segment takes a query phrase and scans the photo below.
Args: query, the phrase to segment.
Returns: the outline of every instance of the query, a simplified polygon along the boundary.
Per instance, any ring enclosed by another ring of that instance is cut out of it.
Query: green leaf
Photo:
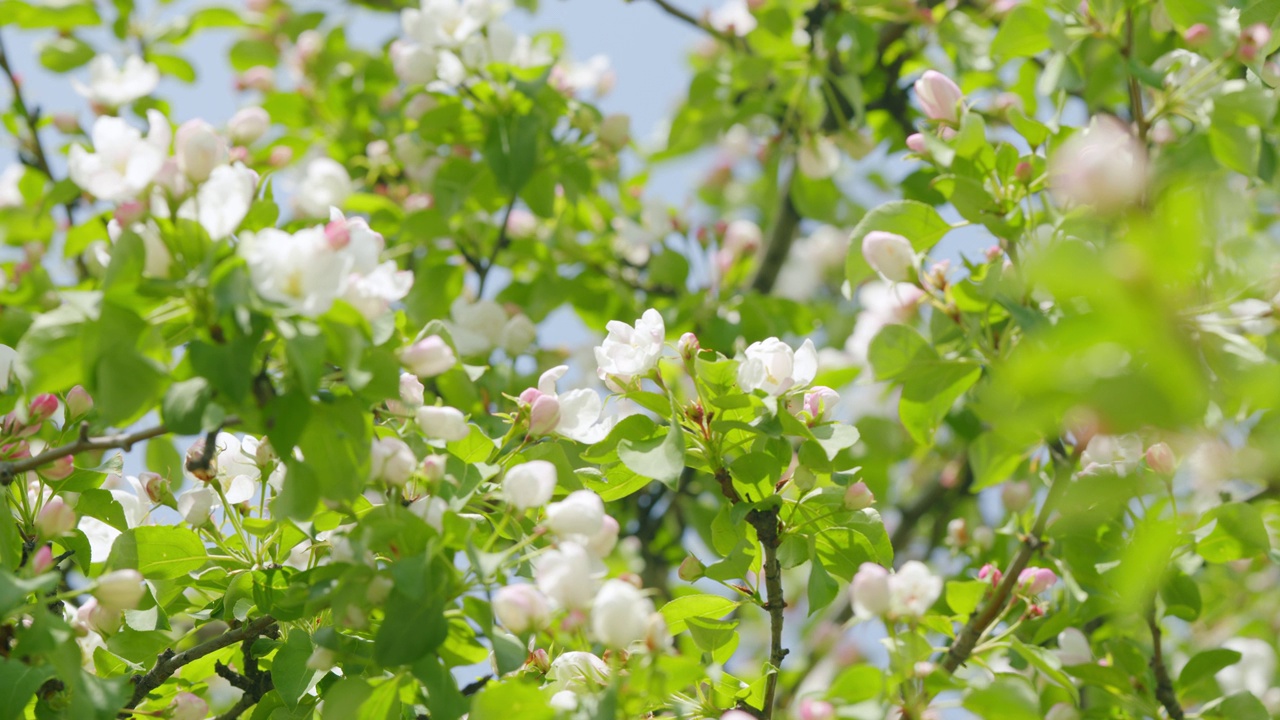
[[[1216,709],[1215,716],[1219,716],[1226,720],[1268,720],[1272,717],[1260,700],[1249,691],[1241,691],[1226,698]]]
[[[900,324],[891,324],[886,326],[873,338],[868,350],[868,360],[872,366],[877,380],[893,380],[901,377],[923,362],[938,361],[939,355],[914,328]]]
[[[1003,720],[1042,720],[1037,695],[1026,681],[1006,675],[1001,675],[990,685],[970,692],[963,701],[963,707],[981,718],[999,718]]]
[[[44,682],[54,675],[55,669],[49,665],[35,666],[15,660],[0,657],[0,720],[16,720],[24,716],[27,704]]]
[[[195,378],[175,383],[166,392],[162,405],[162,416],[169,430],[180,435],[194,435],[206,429],[202,420],[206,408],[212,395],[212,389],[204,378]]]
[[[285,705],[292,711],[297,709],[300,698],[305,694],[317,672],[306,665],[313,649],[310,635],[302,629],[295,628],[290,631],[285,643],[275,654],[271,667],[271,678],[276,689]]]
[[[1192,578],[1178,570],[1173,570],[1168,576],[1160,590],[1161,597],[1165,604],[1165,614],[1170,615],[1189,622],[1198,618],[1202,609],[1202,601],[1198,585]]]
[[[462,695],[458,688],[456,680],[445,664],[438,657],[428,656],[414,665],[413,670],[414,674],[422,683],[427,692],[426,703],[432,720],[457,720],[466,714],[469,708],[468,699]]]
[[[810,572],[807,585],[809,612],[810,616],[826,608],[839,595],[839,584],[827,572],[820,561],[814,560],[810,565]]]
[[[516,679],[499,682],[490,682],[474,696],[468,720],[512,720],[517,717],[523,720],[550,720],[555,717],[555,711],[548,705],[548,696],[532,683]]]
[[[99,359],[94,374],[93,394],[96,409],[103,421],[111,424],[123,426],[139,418],[151,409],[159,398],[165,376],[153,361],[121,346],[114,350],[109,351]]]
[[[394,618],[394,622],[384,622],[379,628],[374,639],[374,658],[381,666],[392,667],[413,663],[441,645],[448,633],[448,624],[444,617],[445,600],[443,583],[444,579],[434,563],[428,563],[423,555],[398,562],[392,569],[396,584],[385,606],[386,617]],[[423,588],[422,597],[411,591],[416,586]]]
[[[857,285],[870,274],[871,270],[862,253],[861,247],[863,238],[872,231],[884,231],[905,236],[917,251],[929,250],[952,228],[932,206],[913,200],[901,200],[887,203],[876,208],[863,217],[854,229],[846,261],[846,276],[851,284]]]
[[[395,678],[387,678],[373,689],[362,705],[357,716],[358,720],[395,720],[401,717],[401,703],[399,699],[399,681]]]
[[[660,610],[670,632],[674,635],[684,631],[690,618],[721,619],[737,608],[741,603],[720,596],[708,594],[696,594],[678,597],[665,605]]]
[[[1218,648],[1197,653],[1188,661],[1179,674],[1177,681],[1178,687],[1184,691],[1202,680],[1212,676],[1223,669],[1241,661],[1242,654],[1236,651],[1223,648]]]
[[[955,615],[966,617],[975,611],[982,599],[991,588],[991,583],[981,580],[973,581],[948,581],[945,586],[945,598],[947,604]]]
[[[1015,636],[1010,638],[1010,643],[1014,650],[1044,675],[1067,691],[1071,696],[1074,703],[1078,705],[1080,701],[1079,692],[1070,678],[1062,670],[1060,661],[1055,654],[1044,648],[1037,646],[1029,646]]]
[[[628,468],[639,475],[669,484],[674,483],[679,477],[684,467],[684,434],[682,429],[673,425],[663,437],[639,441],[624,439],[618,442],[617,451],[620,460]]]
[[[82,66],[92,60],[96,53],[93,48],[81,40],[73,36],[56,38],[42,45],[39,54],[40,63],[45,67],[55,72],[66,72]]]
[[[850,528],[832,527],[815,534],[814,540],[816,557],[828,571],[848,583],[864,562],[876,562],[877,552],[868,538],[861,533]]]
[[[973,363],[961,361],[938,361],[913,368],[903,380],[903,389],[899,404],[899,415],[904,427],[916,442],[922,445],[930,445],[938,426],[959,397],[977,382],[982,372],[980,367]]]
[[[516,195],[530,179],[536,167],[541,126],[539,119],[531,115],[502,114],[491,121],[485,143],[485,156],[491,170],[502,188],[510,195]]]
[[[990,50],[992,56],[998,61],[1004,61],[1018,57],[1030,57],[1049,49],[1052,45],[1050,31],[1053,24],[1049,15],[1040,7],[1030,4],[1019,4],[999,22],[998,31],[992,42]]]
[[[1270,549],[1270,542],[1260,511],[1253,505],[1246,503],[1230,503],[1211,510],[1206,516],[1198,534],[1197,552],[1208,562],[1223,563],[1259,555]],[[1206,535],[1199,534],[1210,527]]]
[[[827,692],[830,698],[848,704],[860,703],[878,696],[884,688],[885,682],[885,674],[881,669],[869,664],[858,664],[847,668],[838,674],[832,682]]]
[[[1003,482],[1009,478],[1022,462],[1024,449],[1011,443],[1002,436],[992,431],[981,435],[969,447],[969,461],[974,474],[973,491],[977,491]]]
[[[1201,22],[1210,25],[1216,22],[1219,4],[1214,0],[1163,0],[1163,4],[1170,19],[1180,31],[1184,31],[1191,26]]]
[[[369,474],[369,452],[372,443],[370,417],[361,403],[353,397],[343,397],[330,402],[318,402],[311,405],[312,415],[304,429],[298,444],[306,461],[290,467],[290,476],[296,468],[305,468],[302,472],[313,478],[322,498],[337,501],[348,501],[357,497],[364,488]]]
[[[111,569],[134,568],[149,580],[163,580],[180,578],[204,565],[207,560],[207,552],[203,543],[195,532],[187,528],[175,526],[139,526],[126,531],[114,541],[107,563]]]

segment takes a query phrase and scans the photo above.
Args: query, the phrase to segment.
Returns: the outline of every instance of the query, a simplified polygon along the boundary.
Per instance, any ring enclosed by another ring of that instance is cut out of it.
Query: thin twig
[[[1042,545],[1044,533],[1049,519],[1067,488],[1076,459],[1074,454],[1055,463],[1055,473],[1046,498],[1029,533],[1023,538],[1019,551],[1004,572],[1003,578],[984,607],[970,616],[969,620],[957,635],[942,661],[942,669],[951,674],[968,660],[974,648],[987,630],[1005,611],[1007,603],[1019,581],[1019,576]]]
[[[132,697],[124,708],[129,709],[135,707],[153,690],[159,687],[183,666],[212,653],[239,642],[266,634],[275,627],[276,621],[272,616],[267,615],[229,630],[223,634],[182,652],[174,653],[170,648],[160,654],[154,667],[144,675],[134,677],[135,687]]]
[[[31,457],[8,462],[0,462],[0,486],[7,486],[20,474],[52,463],[67,456],[94,450],[121,449],[127,452],[137,443],[168,433],[168,428],[164,424],[131,433],[92,438],[88,436],[88,423],[81,425],[79,437],[75,441],[50,449]]]
[[[2,35],[0,35],[0,69],[8,80],[13,92],[13,106],[26,125],[31,135],[29,147],[34,165],[53,183],[57,182],[38,132],[38,125],[40,117],[39,109],[32,111],[27,104],[23,95],[20,82],[10,63]],[[74,209],[76,200],[72,200],[64,204],[68,224],[74,224]]]
[[[505,210],[497,238],[487,261],[481,266],[476,268],[479,279],[477,293],[477,299],[482,298],[489,273],[496,264],[499,254],[510,245],[510,237],[508,233],[508,227],[511,214],[517,201],[517,195],[513,194]]]
[[[735,47],[739,44],[734,39],[684,10],[674,5],[667,0],[652,0],[654,4],[669,15],[710,35],[720,41]]]
[[[1136,125],[1138,138],[1144,145],[1147,141],[1148,130],[1141,95],[1141,88],[1137,77],[1131,69],[1128,72],[1128,90],[1132,117]],[[1122,50],[1123,55],[1132,65],[1135,46],[1135,27],[1133,11],[1130,7],[1126,14],[1126,35],[1125,44]]]
[[[1153,647],[1153,652],[1150,665],[1156,680],[1155,696],[1164,707],[1172,720],[1183,720],[1185,716],[1183,709],[1180,704],[1163,658],[1162,639],[1162,634],[1153,603],[1148,612],[1147,618],[1152,637]]]

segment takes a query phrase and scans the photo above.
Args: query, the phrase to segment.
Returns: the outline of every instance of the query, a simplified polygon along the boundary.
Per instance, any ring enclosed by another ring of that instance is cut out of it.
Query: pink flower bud
[[[399,389],[400,401],[406,406],[412,409],[416,409],[424,404],[424,393],[425,389],[422,383],[415,375],[408,373],[402,373],[400,377]]]
[[[37,575],[45,573],[53,567],[53,559],[52,550],[50,546],[46,544],[41,546],[36,552],[32,559],[32,566],[33,573]]]
[[[80,126],[77,116],[71,113],[62,112],[53,114],[52,121],[55,128],[61,132],[67,134],[73,134],[80,131]]]
[[[557,428],[561,419],[561,407],[558,397],[539,393],[538,397],[531,403],[529,414],[529,434],[536,436],[549,434]]]
[[[678,569],[678,576],[683,580],[687,582],[693,582],[703,577],[706,569],[705,565],[695,556],[689,554],[681,563]]]
[[[874,495],[869,489],[864,482],[858,481],[848,487],[844,495],[843,502],[845,509],[856,511],[870,507],[875,501]]]
[[[547,673],[551,666],[551,661],[546,650],[541,648],[535,648],[529,655],[526,661],[526,665],[543,674]]]
[[[94,590],[93,595],[102,607],[113,610],[122,611],[136,608],[145,593],[142,576],[138,571],[130,569],[123,569],[108,573],[100,577]]]
[[[269,92],[275,89],[275,74],[272,68],[264,66],[253,66],[236,78],[236,88],[241,91],[250,89],[264,92]]]
[[[550,621],[550,604],[546,596],[532,584],[516,584],[501,587],[493,596],[493,610],[498,619],[507,629],[516,634],[522,634],[531,630],[538,630],[547,626]]]
[[[928,70],[914,85],[915,92],[925,114],[929,119],[955,124],[959,118],[959,107],[964,98],[963,93],[953,80],[946,76],[933,70]]]
[[[422,471],[427,480],[433,482],[439,481],[445,477],[446,469],[446,460],[445,456],[432,454],[425,457],[422,462]]]
[[[175,697],[171,707],[170,720],[203,720],[208,716],[209,708],[207,702],[191,692],[180,692]]]
[[[401,352],[400,360],[411,372],[420,377],[430,377],[442,374],[452,368],[457,362],[452,348],[438,335],[431,335],[416,342]]]
[[[804,406],[813,422],[823,422],[829,419],[830,412],[839,401],[840,397],[836,391],[828,387],[822,386],[814,386],[804,395]]]
[[[272,148],[268,158],[268,162],[271,166],[276,168],[283,167],[291,161],[293,155],[293,151],[290,147],[281,145]]]
[[[1036,595],[1049,588],[1057,582],[1057,575],[1051,570],[1046,568],[1028,567],[1021,572],[1018,577],[1018,583],[1022,590],[1029,595]]]
[[[799,701],[798,712],[799,720],[832,720],[836,717],[833,705],[826,701],[806,698]]]
[[[54,496],[43,505],[36,518],[36,525],[41,537],[50,539],[60,537],[76,527],[77,516],[70,506],[59,496]]]
[[[65,479],[71,475],[74,471],[74,458],[70,455],[66,455],[55,460],[51,463],[39,469],[38,474],[45,479],[53,481],[57,481]]]
[[[84,636],[91,632],[103,635],[113,634],[119,627],[122,619],[120,611],[101,606],[96,599],[91,598],[77,609],[71,624],[77,635]]]
[[[120,224],[122,228],[127,228],[140,221],[146,213],[146,206],[141,202],[137,200],[128,200],[117,206],[114,215],[115,220]]]
[[[350,242],[350,234],[346,220],[336,220],[328,223],[325,227],[325,234],[326,240],[330,249],[337,251],[346,247]]]
[[[853,578],[850,587],[851,600],[856,614],[863,618],[883,615],[889,610],[890,600],[889,573],[885,568],[870,562],[863,564]]]
[[[913,133],[906,138],[906,146],[913,152],[922,155],[927,154],[928,149],[924,135],[920,133]]]
[[[28,408],[28,416],[30,424],[37,424],[46,420],[57,412],[59,405],[58,399],[55,395],[46,393],[36,396],[31,402]]]
[[[981,580],[990,580],[992,587],[999,585],[1003,577],[1003,572],[991,563],[987,563],[979,570],[978,577]]]
[[[1033,169],[1030,163],[1026,161],[1022,161],[1017,164],[1014,173],[1015,177],[1021,184],[1028,184],[1033,178]]]
[[[1149,447],[1144,455],[1148,465],[1154,472],[1164,475],[1172,475],[1176,469],[1176,460],[1170,447],[1165,442],[1159,442]]]
[[[863,238],[862,249],[864,257],[872,268],[889,280],[895,282],[909,282],[913,280],[916,259],[914,251],[909,240],[901,235],[880,231],[871,231]]]
[[[691,360],[695,358],[701,350],[698,338],[691,332],[686,332],[681,336],[677,342],[677,349],[681,357],[686,360]]]
[[[266,110],[260,107],[253,106],[239,109],[228,122],[228,134],[234,142],[240,145],[247,145],[251,144],[263,136],[270,127],[270,117]]]
[[[1187,28],[1184,34],[1184,41],[1190,46],[1195,47],[1199,47],[1209,40],[1212,31],[1205,23],[1197,23]]]

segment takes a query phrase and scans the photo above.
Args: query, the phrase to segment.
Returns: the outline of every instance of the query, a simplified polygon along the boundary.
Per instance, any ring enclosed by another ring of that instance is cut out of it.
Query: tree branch
[[[7,462],[0,462],[0,487],[10,485],[19,474],[43,467],[69,455],[73,456],[87,451],[118,449],[128,452],[137,443],[170,433],[167,425],[162,424],[136,432],[96,437],[88,436],[88,423],[82,423],[78,438],[70,443],[46,450],[35,456]],[[240,422],[238,418],[232,417],[226,419],[221,427],[232,426]]]
[[[511,214],[517,201],[517,195],[513,194],[505,209],[502,221],[496,241],[488,259],[482,266],[476,268],[479,279],[477,293],[477,299],[482,298],[486,282],[490,271],[496,263],[499,255],[510,243],[510,238],[508,234],[508,226]]]
[[[1147,618],[1152,637],[1153,647],[1153,653],[1150,664],[1156,680],[1155,697],[1165,708],[1171,720],[1184,720],[1185,714],[1174,690],[1173,685],[1163,658],[1162,639],[1162,634],[1156,614],[1153,601]]]
[[[271,615],[267,615],[229,630],[223,634],[180,653],[174,653],[170,648],[160,654],[154,667],[144,675],[134,676],[135,688],[132,696],[125,709],[134,708],[153,690],[159,687],[183,666],[235,643],[254,639],[270,632],[276,625],[276,621]],[[238,717],[238,713],[229,717]]]
[[[1140,84],[1137,77],[1133,72],[1128,71],[1128,88],[1131,114],[1136,126],[1139,141],[1146,145],[1148,130],[1142,101]],[[1135,44],[1135,36],[1134,14],[1131,7],[1126,14],[1126,37],[1122,53],[1126,59],[1132,61]]]
[[[676,19],[708,34],[714,38],[729,45],[737,47],[738,43],[734,39],[718,30],[686,11],[676,6],[667,0],[652,0],[662,11]],[[635,0],[625,0],[631,2]]]
[[[25,101],[19,80],[10,63],[2,35],[0,35],[0,69],[8,80],[13,92],[13,106],[28,128],[31,135],[29,146],[32,163],[38,169],[53,183],[57,183],[38,133],[38,125],[40,118],[39,109],[32,111]],[[64,203],[68,223],[74,223],[74,214],[75,200]]]
[[[782,647],[783,615],[786,605],[783,595],[780,561],[777,556],[777,549],[780,544],[779,510],[775,507],[767,510],[753,510],[748,513],[747,520],[755,529],[763,550],[764,560],[763,566],[767,596],[764,608],[769,612],[771,633],[770,648],[770,668],[766,679],[765,694],[760,716],[762,720],[770,720],[773,714],[779,674],[782,662],[789,651]]]
[[[1019,575],[1028,565],[1033,555],[1043,544],[1043,535],[1050,517],[1068,486],[1076,458],[1073,454],[1068,458],[1060,458],[1056,465],[1055,473],[1046,498],[1029,533],[1023,539],[1019,551],[1004,572],[1003,578],[984,607],[970,616],[968,623],[962,628],[943,659],[942,666],[947,673],[952,673],[968,660],[974,648],[986,631],[1002,615],[1019,579]]]

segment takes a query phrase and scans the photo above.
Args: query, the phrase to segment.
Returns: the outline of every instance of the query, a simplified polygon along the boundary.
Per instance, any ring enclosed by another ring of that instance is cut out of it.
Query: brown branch
[[[1158,701],[1164,706],[1171,720],[1184,720],[1185,714],[1177,696],[1163,658],[1162,639],[1162,634],[1153,603],[1148,613],[1148,624],[1151,632],[1153,645],[1153,654],[1149,664],[1154,674],[1156,681],[1155,695]]]
[[[753,510],[748,513],[747,520],[755,529],[763,550],[764,560],[763,565],[767,595],[763,608],[769,612],[771,633],[770,648],[770,667],[766,680],[764,700],[760,712],[760,720],[770,720],[773,716],[778,680],[782,662],[789,651],[782,647],[783,615],[786,605],[783,595],[780,562],[777,555],[777,549],[781,542],[780,533],[779,510],[775,507],[767,510]]]
[[[46,175],[49,181],[56,184],[57,180],[53,172],[38,132],[38,125],[40,118],[40,112],[38,108],[33,111],[27,104],[21,91],[21,83],[13,69],[8,58],[2,35],[0,35],[0,67],[12,87],[14,108],[27,126],[31,134],[29,148],[34,166]],[[76,200],[70,200],[63,205],[69,225],[74,223],[74,211]]]
[[[10,485],[18,475],[47,465],[67,456],[91,451],[117,449],[127,452],[137,443],[170,433],[168,426],[162,424],[136,432],[96,437],[88,436],[88,423],[82,423],[76,440],[54,448],[48,449],[35,456],[7,462],[0,462],[0,487]],[[221,427],[231,426],[241,422],[235,416],[225,419]]]
[[[132,696],[125,708],[130,709],[135,707],[153,690],[159,687],[183,666],[238,642],[254,639],[272,631],[276,625],[276,619],[268,615],[231,629],[219,636],[179,653],[175,653],[169,648],[159,655],[156,665],[144,675],[134,676],[135,688]]]
[[[1148,130],[1141,95],[1141,88],[1137,77],[1132,70],[1128,70],[1128,90],[1132,117],[1137,129],[1138,139],[1145,145],[1147,141]],[[1126,37],[1122,53],[1125,58],[1132,63],[1135,46],[1135,27],[1133,11],[1130,7],[1126,14]]]
[[[487,261],[481,266],[476,268],[478,279],[477,299],[482,298],[485,286],[489,273],[496,264],[499,254],[510,245],[511,240],[508,231],[509,220],[518,198],[518,194],[513,194],[505,210],[494,246]]]
[[[1003,578],[984,607],[971,615],[969,620],[957,635],[942,661],[942,667],[948,673],[952,673],[968,660],[973,650],[985,632],[1002,615],[1019,579],[1019,575],[1028,565],[1032,557],[1042,546],[1044,533],[1050,517],[1068,486],[1076,458],[1074,454],[1067,458],[1060,458],[1055,464],[1055,475],[1051,482],[1048,494],[1029,533],[1023,538],[1019,551],[1004,572]]]
[[[252,637],[243,640],[241,648],[244,659],[244,673],[237,673],[228,666],[220,662],[215,662],[215,673],[226,680],[233,686],[242,690],[243,694],[238,702],[226,712],[218,716],[216,720],[235,720],[250,708],[258,703],[263,696],[274,689],[274,683],[270,673],[262,671],[252,653],[252,646],[256,638]]]

